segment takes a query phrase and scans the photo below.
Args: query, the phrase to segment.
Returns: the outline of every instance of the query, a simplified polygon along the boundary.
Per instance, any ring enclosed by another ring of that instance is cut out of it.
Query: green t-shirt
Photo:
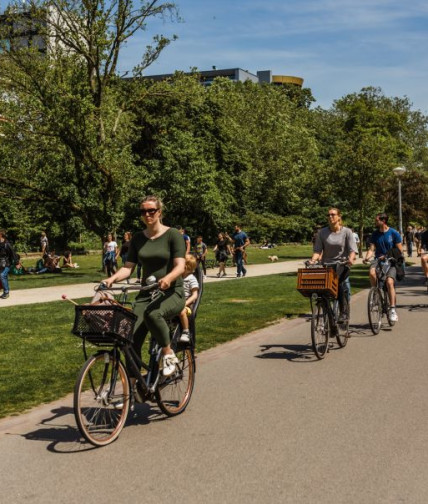
[[[142,282],[144,285],[147,278],[153,275],[158,280],[163,277],[173,269],[173,260],[176,258],[184,258],[186,250],[185,244],[182,236],[179,231],[173,228],[169,228],[165,233],[154,239],[147,238],[143,232],[139,232],[134,235],[130,243],[128,254],[127,261],[135,264],[140,263],[143,269]],[[178,287],[182,287],[183,283],[181,275],[176,281],[171,284],[171,289]]]

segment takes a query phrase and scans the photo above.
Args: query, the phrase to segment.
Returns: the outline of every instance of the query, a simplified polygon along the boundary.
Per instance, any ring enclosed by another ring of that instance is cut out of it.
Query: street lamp
[[[394,174],[397,176],[398,180],[398,195],[399,217],[399,231],[401,235],[403,235],[402,220],[402,209],[401,188],[401,179],[402,175],[406,172],[406,168],[404,166],[400,166],[393,169]]]

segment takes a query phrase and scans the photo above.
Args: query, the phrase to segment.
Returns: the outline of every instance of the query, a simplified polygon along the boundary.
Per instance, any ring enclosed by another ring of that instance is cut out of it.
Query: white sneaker
[[[179,341],[183,343],[189,343],[190,341],[190,336],[189,331],[183,331],[180,337],[180,339]]]
[[[392,322],[397,322],[398,320],[398,316],[395,309],[393,308],[391,308],[389,313],[389,317]]]
[[[178,363],[178,359],[173,351],[172,353],[164,355],[163,358],[163,375],[167,377],[173,374],[176,368],[176,364]]]

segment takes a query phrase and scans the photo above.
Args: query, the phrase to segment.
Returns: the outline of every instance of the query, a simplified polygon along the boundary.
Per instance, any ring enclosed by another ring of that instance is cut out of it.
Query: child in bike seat
[[[185,270],[183,274],[183,282],[186,301],[185,303],[185,307],[180,314],[180,320],[182,328],[182,333],[180,338],[180,342],[188,343],[190,341],[189,326],[189,321],[188,317],[192,312],[192,308],[194,303],[197,299],[199,291],[199,282],[193,274],[197,265],[197,259],[192,255],[186,253],[185,260]]]

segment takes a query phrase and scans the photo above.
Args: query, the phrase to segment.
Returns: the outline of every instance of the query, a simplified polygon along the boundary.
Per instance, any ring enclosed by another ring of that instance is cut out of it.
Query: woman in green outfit
[[[185,305],[185,300],[182,275],[185,268],[185,245],[182,237],[178,230],[162,225],[162,203],[160,199],[154,196],[147,196],[140,204],[141,217],[146,227],[143,231],[135,234],[130,243],[127,260],[123,267],[104,282],[109,288],[113,283],[129,278],[139,262],[143,269],[142,280],[143,284],[149,276],[155,276],[164,295],[152,302],[150,293],[140,292],[135,301],[134,310],[138,317],[134,332],[134,347],[137,353],[141,356],[141,349],[148,330],[162,347],[163,359],[163,373],[165,377],[172,374],[178,361],[170,345],[169,327],[166,320],[178,315],[183,309]]]

